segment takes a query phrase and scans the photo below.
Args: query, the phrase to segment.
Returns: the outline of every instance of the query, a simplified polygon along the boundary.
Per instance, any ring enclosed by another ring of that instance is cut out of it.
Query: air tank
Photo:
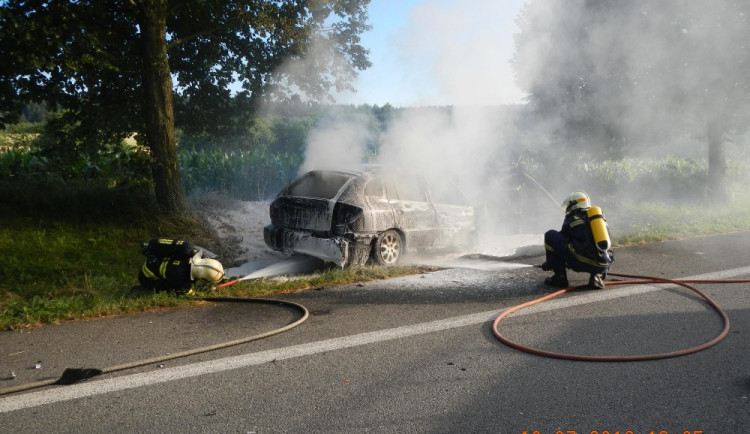
[[[591,206],[587,211],[588,216],[594,239],[596,245],[599,250],[605,252],[611,248],[611,243],[605,220],[603,216],[601,208],[597,206]]]

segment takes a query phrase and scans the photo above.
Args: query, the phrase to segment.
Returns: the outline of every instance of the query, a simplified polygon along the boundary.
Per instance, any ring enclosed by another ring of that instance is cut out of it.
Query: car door
[[[372,233],[378,233],[395,227],[396,225],[393,211],[386,192],[384,177],[376,176],[369,180],[364,187],[364,196],[369,208],[368,215],[365,226],[365,230]]]
[[[435,247],[445,247],[468,246],[474,241],[475,233],[475,212],[474,207],[470,205],[461,192],[453,185],[447,183],[441,184],[432,184],[429,194],[436,211],[437,225],[437,234],[435,241]]]
[[[397,226],[405,235],[405,243],[409,248],[418,249],[427,248],[433,245],[436,234],[436,211],[429,199],[423,181],[417,175],[401,173],[386,177],[386,189]]]

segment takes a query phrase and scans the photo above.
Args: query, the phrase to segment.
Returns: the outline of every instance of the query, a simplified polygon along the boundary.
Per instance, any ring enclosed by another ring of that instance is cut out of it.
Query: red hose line
[[[218,289],[232,285],[239,282],[239,279],[233,279],[218,285],[216,288],[217,289]]]
[[[750,279],[730,279],[700,280],[694,279],[678,280],[647,276],[610,273],[608,275],[638,280],[610,281],[606,282],[606,286],[617,285],[624,285],[664,283],[678,285],[689,289],[697,294],[702,298],[717,312],[724,322],[724,326],[720,334],[711,340],[699,345],[681,350],[671,352],[651,354],[626,356],[607,356],[570,354],[548,351],[522,345],[505,337],[499,332],[498,327],[503,318],[507,317],[513,313],[530,306],[541,303],[565,293],[578,289],[587,287],[587,285],[570,287],[518,305],[508,309],[499,315],[493,322],[492,331],[496,338],[510,347],[532,354],[546,357],[579,361],[602,362],[621,362],[655,360],[676,357],[694,353],[709,348],[722,340],[727,336],[730,326],[729,319],[724,311],[712,299],[689,283],[721,284],[728,283],[750,283]]]

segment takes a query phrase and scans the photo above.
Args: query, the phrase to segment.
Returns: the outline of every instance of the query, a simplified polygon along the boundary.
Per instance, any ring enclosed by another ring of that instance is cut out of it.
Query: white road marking
[[[287,347],[240,355],[153,371],[94,381],[0,398],[0,413],[4,413],[49,404],[112,392],[141,387],[182,379],[267,363],[277,360],[284,360],[364,345],[479,324],[495,318],[502,311],[492,310],[457,317],[330,339]],[[514,315],[523,315],[636,295],[656,290],[663,285],[636,285],[620,288],[615,291],[592,291],[573,297],[550,301],[518,312]],[[750,266],[687,277],[683,279],[723,279],[750,274]]]

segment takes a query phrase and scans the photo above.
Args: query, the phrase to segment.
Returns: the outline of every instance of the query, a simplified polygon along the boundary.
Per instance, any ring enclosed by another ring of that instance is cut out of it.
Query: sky
[[[364,104],[383,105],[387,103],[397,107],[444,105],[489,105],[522,103],[524,94],[516,85],[509,61],[513,55],[513,35],[518,32],[515,20],[525,1],[521,0],[371,0],[368,12],[371,30],[362,35],[362,45],[369,50],[372,67],[360,73],[354,85],[357,92],[337,95],[337,102],[345,104]]]

